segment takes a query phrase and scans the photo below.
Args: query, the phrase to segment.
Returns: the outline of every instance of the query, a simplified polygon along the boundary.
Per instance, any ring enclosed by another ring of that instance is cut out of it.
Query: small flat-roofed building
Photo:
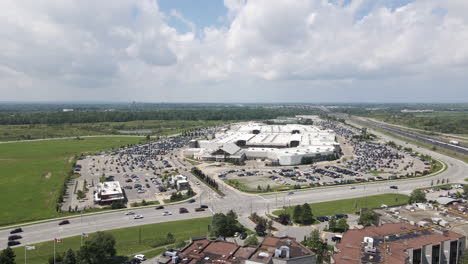
[[[175,186],[177,190],[187,190],[189,187],[190,186],[186,176],[182,175],[178,174],[180,175],[172,175],[170,180],[170,184]]]
[[[394,223],[373,227],[366,227],[362,229],[351,229],[344,233],[340,243],[336,245],[338,252],[333,255],[334,263],[341,264],[374,263],[382,263],[403,264],[410,263],[414,264],[433,263],[444,263],[457,264],[462,255],[465,248],[466,240],[465,236],[448,230],[438,228],[426,227],[420,227],[406,223]]]
[[[227,264],[316,264],[316,255],[311,251],[294,240],[294,238],[286,237],[266,237],[262,243],[258,247],[246,246],[240,246],[232,242],[220,241],[214,241],[203,238],[193,238],[191,243],[179,252],[167,252],[162,255],[171,257],[165,260],[161,263],[170,264],[218,264],[222,263]]]
[[[94,197],[94,202],[100,204],[109,204],[116,201],[122,201],[126,200],[119,182],[117,181],[107,181],[109,182],[98,183],[95,190]]]

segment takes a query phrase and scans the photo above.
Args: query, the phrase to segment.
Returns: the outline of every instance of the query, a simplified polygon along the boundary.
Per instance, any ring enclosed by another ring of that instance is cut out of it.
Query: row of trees
[[[323,155],[317,154],[316,156],[312,157],[303,157],[301,160],[301,164],[305,165],[306,164],[312,164],[316,162],[325,161],[331,161],[336,160],[340,158],[340,156],[338,153],[334,153],[332,154],[327,155]]]
[[[300,114],[312,114],[318,111],[313,109],[285,108],[281,108],[273,109],[269,108],[235,107],[223,107],[225,108],[201,109],[177,109],[150,111],[87,111],[65,112],[56,112],[12,113],[0,113],[0,124],[55,124],[78,123],[115,122],[125,122],[139,120],[234,120],[252,120],[276,118],[278,116],[292,116]]]
[[[266,218],[260,216],[256,213],[252,213],[250,217],[251,220],[256,224],[255,229],[256,233],[261,236],[265,236],[267,234],[267,230],[273,230],[273,221]]]
[[[195,167],[193,167],[191,171],[195,176],[204,182],[212,187],[217,190],[219,190],[219,188],[218,184],[215,180],[210,177],[206,175],[199,169]]]
[[[112,263],[116,257],[116,248],[115,250],[116,241],[112,235],[102,232],[97,232],[87,239],[81,248],[76,252],[69,248],[64,254],[57,254],[55,257],[55,264],[74,264],[78,263],[83,264],[93,264]],[[16,257],[14,251],[8,247],[0,253],[0,264],[16,264],[15,259]],[[53,264],[54,262],[54,256],[50,256],[48,263]]]

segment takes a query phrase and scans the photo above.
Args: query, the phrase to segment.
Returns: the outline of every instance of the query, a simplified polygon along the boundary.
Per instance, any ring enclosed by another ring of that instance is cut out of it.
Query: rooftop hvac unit
[[[166,256],[168,256],[172,257],[177,256],[177,252],[173,251],[167,251],[163,254]]]
[[[376,248],[372,247],[370,247],[366,246],[364,249],[365,252],[368,253],[376,253]]]
[[[365,246],[368,247],[372,248],[373,246],[374,239],[371,237],[364,237],[364,243],[368,244]]]
[[[177,264],[179,261],[179,257],[177,256],[173,256],[172,258],[172,262],[173,264]]]

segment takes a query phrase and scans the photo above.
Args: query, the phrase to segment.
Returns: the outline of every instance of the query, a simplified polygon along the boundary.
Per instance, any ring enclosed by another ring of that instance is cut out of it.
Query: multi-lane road
[[[427,154],[447,164],[447,169],[438,175],[397,181],[398,182],[383,182],[355,185],[356,189],[350,189],[349,185],[337,187],[297,191],[293,195],[286,192],[274,194],[255,195],[243,193],[236,190],[220,181],[221,189],[225,194],[224,198],[218,195],[202,183],[199,188],[196,202],[191,204],[168,205],[162,210],[155,210],[154,208],[132,209],[135,213],[144,215],[144,219],[134,220],[132,216],[125,216],[124,211],[112,212],[84,216],[70,219],[71,224],[59,226],[59,220],[50,222],[27,225],[23,226],[22,245],[51,240],[58,237],[60,238],[94,232],[133,226],[209,216],[218,212],[226,212],[231,209],[235,211],[241,216],[245,216],[254,212],[261,213],[271,211],[286,205],[292,205],[327,201],[359,197],[395,192],[408,194],[415,188],[425,187],[430,185],[431,180],[444,179],[450,179],[450,183],[461,182],[468,177],[468,165],[462,161],[428,150],[420,148],[380,133],[372,131],[386,140],[392,140],[398,144],[411,147],[422,153]],[[5,248],[10,228],[0,230],[0,247]],[[209,205],[210,209],[204,212],[197,212],[193,210],[201,204]],[[179,207],[190,209],[188,214],[179,214]],[[174,213],[170,216],[162,216],[163,211],[169,211]],[[390,185],[398,185],[398,190],[390,189]],[[183,173],[190,177],[194,177],[189,173]]]

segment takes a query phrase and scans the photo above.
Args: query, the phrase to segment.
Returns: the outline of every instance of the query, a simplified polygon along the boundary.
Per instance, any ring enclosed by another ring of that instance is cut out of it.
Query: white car
[[[142,261],[146,260],[145,255],[141,254],[137,255],[135,255],[134,258],[139,260]]]
[[[129,212],[125,212],[125,215],[132,215],[136,214],[132,211],[127,211]]]
[[[351,186],[350,185],[349,189],[355,189],[357,187]]]
[[[172,213],[170,212],[165,212],[161,215],[165,216],[172,215]]]
[[[143,219],[144,218],[143,215],[136,215],[135,214],[134,219]]]

